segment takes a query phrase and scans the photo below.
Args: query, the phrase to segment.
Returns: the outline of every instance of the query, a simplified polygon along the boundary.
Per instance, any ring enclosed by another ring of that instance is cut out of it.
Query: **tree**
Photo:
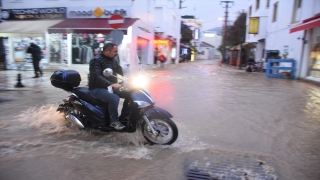
[[[228,26],[227,29],[227,33],[226,46],[232,47],[243,43],[244,41],[245,43],[246,29],[246,18],[247,14],[244,12],[239,12],[237,18],[232,26]],[[222,54],[223,52],[223,46],[224,44],[222,43],[218,48],[218,49]],[[223,43],[224,41],[225,36],[224,36],[222,41]]]
[[[234,46],[242,43],[245,41],[246,29],[246,13],[244,12],[239,12],[239,14],[233,25],[234,26],[231,26],[228,32],[227,40],[227,44],[230,46]]]
[[[184,44],[190,44],[190,40],[191,41],[193,37],[192,36],[192,30],[190,30],[189,26],[186,25],[181,22],[181,37],[180,42]]]

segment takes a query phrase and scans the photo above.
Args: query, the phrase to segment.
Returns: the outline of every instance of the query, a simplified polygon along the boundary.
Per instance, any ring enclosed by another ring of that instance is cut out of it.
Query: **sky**
[[[187,7],[182,9],[181,10],[181,16],[186,15],[194,15],[199,19],[201,20],[203,29],[201,30],[204,31],[213,28],[218,27],[222,27],[223,23],[224,22],[218,19],[219,18],[223,18],[224,20],[225,12],[225,8],[225,4],[220,4],[220,0],[184,0],[183,4],[182,2],[182,7]],[[248,9],[248,4],[249,0],[228,0],[234,2],[234,5],[230,8],[229,9],[229,15],[228,20],[233,21],[235,20],[237,16],[237,12],[241,12],[243,9],[246,13]],[[179,7],[179,1],[181,0],[175,0]]]

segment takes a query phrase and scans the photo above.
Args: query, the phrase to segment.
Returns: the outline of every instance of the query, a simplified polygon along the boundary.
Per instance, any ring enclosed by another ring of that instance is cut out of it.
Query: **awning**
[[[290,29],[290,33],[293,33],[299,31],[308,29],[316,27],[320,27],[320,15],[317,15],[317,16],[310,18],[309,18],[305,20],[300,24]]]
[[[49,33],[78,33],[97,34],[99,33],[104,34],[108,34],[113,30],[108,23],[108,19],[106,18],[96,19],[92,19],[86,18],[88,19],[66,19],[63,21],[59,23],[48,28]],[[118,29],[121,30],[126,34],[127,32],[127,28],[133,24],[139,19],[136,18],[126,18],[122,27]]]
[[[255,44],[256,43],[245,42],[247,43],[243,43],[242,46],[244,48],[252,48],[256,47]]]
[[[43,34],[47,31],[48,27],[49,27],[62,21],[64,20],[25,20],[23,21],[5,21],[1,23],[0,24],[0,33],[3,34],[7,34],[11,33],[18,34]]]
[[[240,49],[240,45],[236,45],[238,46],[232,46],[234,47],[230,48],[230,50],[235,51],[241,50]]]

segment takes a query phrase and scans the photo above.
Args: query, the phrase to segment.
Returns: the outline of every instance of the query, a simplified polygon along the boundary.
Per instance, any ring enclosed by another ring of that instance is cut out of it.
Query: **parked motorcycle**
[[[70,93],[69,97],[63,100],[63,103],[59,105],[57,111],[64,114],[65,118],[74,126],[78,127],[81,129],[94,129],[106,132],[122,132],[131,133],[135,132],[139,129],[146,140],[151,144],[169,145],[175,142],[178,136],[178,130],[176,124],[171,120],[172,116],[169,112],[159,107],[155,106],[155,101],[147,91],[140,87],[136,87],[129,89],[130,87],[126,86],[122,87],[130,91],[130,99],[129,103],[131,108],[129,118],[120,122],[125,125],[125,128],[121,130],[117,130],[109,126],[110,122],[110,118],[107,105],[99,100],[92,98],[89,94],[89,89],[86,87],[78,87],[81,80],[80,74],[74,70],[59,70],[54,72],[51,78],[51,84],[55,87],[60,88]],[[112,69],[107,69],[102,73],[106,76],[113,76]],[[132,80],[139,83],[140,76],[137,76],[138,80]]]
[[[252,61],[254,62],[249,61],[251,62],[248,62],[246,68],[246,72],[262,72],[264,71],[263,66],[264,62],[263,64],[263,61],[257,61],[259,62]]]

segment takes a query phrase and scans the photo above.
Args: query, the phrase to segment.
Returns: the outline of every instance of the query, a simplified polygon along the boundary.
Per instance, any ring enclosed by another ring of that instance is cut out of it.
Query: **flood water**
[[[148,70],[151,81],[147,89],[156,101],[156,105],[165,109],[173,115],[173,119],[179,130],[179,136],[176,142],[169,146],[149,146],[139,132],[131,134],[123,133],[107,133],[95,131],[89,132],[66,128],[66,121],[62,115],[56,112],[57,105],[69,94],[51,86],[49,79],[49,72],[42,80],[39,86],[33,90],[21,91],[0,91],[0,180],[36,179],[176,179],[187,179],[185,174],[191,169],[197,168],[209,174],[214,173],[220,177],[229,172],[235,172],[244,173],[243,177],[249,179],[320,180],[320,87],[300,81],[268,78],[262,73],[247,73],[231,67],[219,67],[217,61],[204,60]],[[86,77],[82,77],[82,86],[86,85]],[[225,170],[217,172],[218,167]],[[261,170],[257,171],[257,165]]]

